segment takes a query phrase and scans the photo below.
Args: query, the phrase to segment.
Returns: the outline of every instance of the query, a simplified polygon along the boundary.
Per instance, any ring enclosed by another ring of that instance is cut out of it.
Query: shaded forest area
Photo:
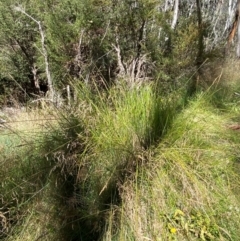
[[[237,46],[235,37],[238,27],[238,20],[237,1],[164,0],[141,0],[113,1],[107,0],[99,1],[93,0],[87,1],[69,0],[57,1],[23,1],[19,4],[12,0],[3,0],[0,4],[0,100],[1,105],[14,105],[18,103],[25,104],[42,97],[48,92],[47,99],[56,102],[59,96],[66,100],[68,86],[83,82],[90,86],[104,88],[124,79],[130,85],[154,80],[159,83],[163,91],[168,91],[190,83],[190,88],[195,89],[195,80],[202,69],[210,63],[217,60],[217,66],[225,56],[226,48],[229,53]]]

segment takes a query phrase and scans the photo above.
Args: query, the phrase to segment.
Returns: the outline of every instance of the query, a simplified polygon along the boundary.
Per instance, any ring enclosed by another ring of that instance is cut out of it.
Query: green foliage
[[[70,82],[83,81],[89,83],[96,82],[98,86],[111,83],[123,74],[136,81],[151,78],[157,75],[160,81],[166,81],[170,87],[175,79],[182,75],[182,71],[189,70],[194,66],[196,55],[196,41],[198,37],[198,31],[195,17],[185,19],[179,18],[179,25],[175,32],[169,28],[172,18],[171,11],[160,11],[159,2],[151,0],[145,1],[100,1],[70,1],[66,0],[59,2],[45,1],[23,2],[18,6],[9,0],[1,2],[0,14],[2,19],[0,32],[2,48],[1,52],[2,60],[0,67],[3,78],[14,79],[27,93],[31,92],[36,78],[42,83],[46,82],[45,64],[46,60],[42,52],[42,42],[37,24],[31,17],[40,22],[44,32],[50,70],[55,86],[61,88]],[[16,7],[22,8],[29,16],[17,11]],[[121,73],[120,61],[123,66],[125,73]],[[34,76],[33,71],[38,69]]]
[[[25,102],[28,100],[28,94],[35,92],[34,80],[34,75],[33,70],[37,64],[37,60],[40,54],[39,50],[36,46],[39,37],[40,37],[37,24],[28,17],[15,10],[17,6],[15,2],[8,0],[0,2],[0,18],[1,22],[0,27],[0,39],[1,49],[0,54],[1,62],[0,67],[2,84],[5,90],[7,89],[7,93],[15,97],[16,101]],[[33,17],[39,18],[30,1],[27,5],[23,0],[21,7],[26,9],[24,10]],[[40,67],[39,69],[40,73],[42,71]]]

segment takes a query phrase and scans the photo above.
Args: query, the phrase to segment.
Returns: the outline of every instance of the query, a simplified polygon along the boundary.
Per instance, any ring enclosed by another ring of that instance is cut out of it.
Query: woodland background
[[[158,82],[168,90],[185,84],[187,79],[211,61],[225,57],[225,51],[230,52],[239,45],[237,37],[233,38],[238,28],[238,6],[236,1],[184,1],[173,0],[159,1],[155,0],[133,1],[83,1],[23,1],[19,3],[9,0],[2,0],[0,6],[0,43],[1,47],[0,56],[0,93],[2,105],[13,105],[15,101],[26,104],[30,100],[37,98],[49,90],[51,95],[66,97],[66,85],[83,82],[89,85],[96,85],[104,88],[123,79],[130,84],[154,80]],[[235,42],[235,47],[231,46]]]

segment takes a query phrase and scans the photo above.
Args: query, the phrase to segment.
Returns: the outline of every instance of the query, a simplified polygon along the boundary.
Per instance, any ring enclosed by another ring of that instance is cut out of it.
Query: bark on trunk
[[[238,0],[237,5],[236,16],[237,14],[237,47],[236,54],[239,59],[240,57],[240,0]]]

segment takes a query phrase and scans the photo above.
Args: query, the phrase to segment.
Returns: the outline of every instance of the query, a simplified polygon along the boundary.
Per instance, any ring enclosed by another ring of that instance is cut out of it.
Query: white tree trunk
[[[174,8],[174,12],[172,24],[171,25],[171,29],[175,29],[177,23],[178,17],[179,4],[179,0],[175,0]]]

